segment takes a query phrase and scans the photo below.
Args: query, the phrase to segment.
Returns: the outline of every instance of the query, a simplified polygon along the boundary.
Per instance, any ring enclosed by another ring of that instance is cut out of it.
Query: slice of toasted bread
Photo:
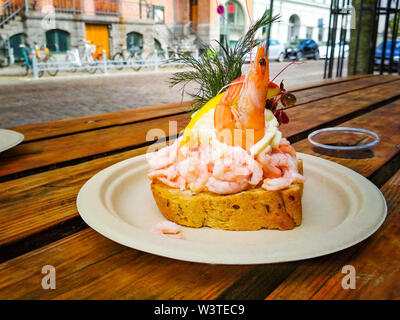
[[[302,208],[301,201],[303,189],[303,183],[293,184],[287,189],[276,191],[270,191],[260,188],[254,188],[239,193],[226,195],[220,195],[208,192],[193,193],[189,190],[183,190],[172,188],[158,181],[154,181],[151,185],[151,189],[155,200],[160,211],[167,219],[172,221],[181,225],[198,228],[207,226],[213,228],[229,230],[257,230],[265,228],[270,229],[289,230],[301,224],[302,218]],[[299,171],[302,172],[302,164],[299,160]]]

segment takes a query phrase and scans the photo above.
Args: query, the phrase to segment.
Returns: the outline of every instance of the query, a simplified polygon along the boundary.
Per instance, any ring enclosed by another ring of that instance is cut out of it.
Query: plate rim
[[[211,258],[203,253],[201,254],[192,252],[188,255],[186,251],[186,245],[181,245],[184,243],[193,243],[193,241],[185,241],[163,237],[135,227],[122,220],[117,218],[111,214],[108,209],[103,207],[97,203],[91,204],[98,210],[104,210],[109,213],[101,217],[106,220],[107,225],[102,224],[95,220],[90,213],[84,198],[96,182],[110,173],[135,161],[142,161],[147,155],[146,153],[114,164],[100,171],[87,181],[81,188],[78,194],[76,203],[78,211],[83,220],[94,230],[113,241],[135,249],[165,257],[186,261],[202,263],[246,265],[251,264],[261,264],[286,262],[302,260],[327,255],[350,247],[364,240],[376,232],[385,220],[387,215],[387,206],[385,198],[379,189],[374,184],[364,177],[353,170],[346,167],[335,162],[311,155],[298,152],[297,154],[299,158],[319,161],[327,165],[335,167],[347,174],[364,182],[363,186],[366,186],[375,193],[374,200],[381,200],[377,204],[380,208],[380,212],[376,214],[374,223],[364,228],[364,232],[358,231],[358,235],[337,244],[325,249],[313,250],[308,249],[308,253],[295,254],[291,253],[288,258],[276,258],[269,259],[264,256],[259,257],[256,251],[253,258],[248,261],[241,261],[235,258],[228,259],[226,254]],[[327,234],[321,235],[322,239],[329,239],[328,235],[345,223],[343,223],[328,231]],[[212,244],[212,248],[226,247],[226,244]],[[204,243],[200,244],[197,241],[198,246],[208,247]],[[118,227],[118,234],[112,228]],[[132,229],[137,233],[134,237],[132,234]],[[173,253],[170,249],[170,245],[174,247]],[[147,242],[150,241],[151,245]]]
[[[21,143],[25,138],[25,136],[21,133],[17,131],[8,129],[4,129],[0,128],[0,135],[2,131],[12,135],[17,138],[15,140],[9,144],[2,147],[0,144],[0,152],[3,152],[12,148]]]

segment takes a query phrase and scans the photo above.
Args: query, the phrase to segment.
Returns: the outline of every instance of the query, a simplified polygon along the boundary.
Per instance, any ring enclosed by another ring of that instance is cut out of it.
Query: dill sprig
[[[182,85],[182,95],[186,92],[194,100],[193,111],[197,110],[213,97],[224,87],[240,76],[244,57],[249,52],[252,45],[255,47],[261,43],[261,39],[254,39],[254,35],[260,28],[268,25],[279,18],[278,16],[270,17],[268,9],[260,19],[255,22],[245,35],[240,38],[233,48],[230,48],[227,42],[223,43],[216,41],[221,49],[219,56],[211,44],[204,47],[204,53],[197,59],[189,54],[180,52],[174,60],[192,69],[188,71],[174,73],[170,80],[170,87],[178,85]],[[191,82],[195,82],[196,86],[195,92],[189,92],[185,91],[186,85]]]

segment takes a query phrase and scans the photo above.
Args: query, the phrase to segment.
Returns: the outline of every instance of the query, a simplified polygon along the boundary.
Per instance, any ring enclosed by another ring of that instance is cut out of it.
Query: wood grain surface
[[[283,283],[312,260],[288,263],[256,266],[214,266],[184,262],[159,257],[123,247],[108,240],[89,229],[4,263],[0,266],[0,279],[7,279],[5,283],[0,283],[0,296],[26,299],[49,298],[62,299],[95,298],[100,299],[113,298],[130,299],[134,298],[147,299],[164,299],[263,298],[283,281]],[[393,131],[398,125],[388,126],[376,121],[372,123],[376,117],[389,113],[395,123],[399,123],[398,103],[393,103],[351,120],[343,125],[357,125],[368,123],[381,136],[382,141],[376,148],[374,158],[379,160],[366,159],[353,161],[331,157],[340,164],[346,161],[347,166],[365,175],[371,175],[388,161],[392,159],[397,145],[400,141],[400,130]],[[316,259],[315,267],[321,276],[312,278],[315,282],[308,285],[306,291],[324,284],[324,279],[329,278],[332,273],[331,266],[336,273],[340,263],[345,263],[353,253],[351,248],[328,256]],[[39,286],[41,275],[38,271],[44,263],[54,265],[60,280],[56,290],[44,292]],[[301,152],[308,151],[309,145],[305,142],[298,142],[295,147]],[[16,288],[15,284],[21,282],[25,284]]]
[[[3,153],[0,162],[0,177],[24,172],[28,174],[34,173],[34,169],[46,170],[50,165],[68,165],[75,161],[83,161],[90,160],[90,157],[128,150],[150,143],[146,137],[149,129],[157,128],[169,135],[169,121],[177,121],[177,129],[179,133],[186,126],[190,119],[190,114],[181,114],[174,116],[166,117],[120,126],[116,126],[64,136],[47,140],[36,141],[19,145]],[[290,137],[296,134],[298,139],[304,138],[310,130],[326,125],[343,122],[350,117],[379,106],[384,103],[400,96],[400,79],[384,84],[380,84],[329,98],[301,105],[287,111],[291,122],[283,128],[284,135]]]
[[[174,115],[190,111],[191,107],[191,101],[186,101],[181,103],[174,103],[156,106],[144,107],[120,111],[93,115],[83,117],[49,122],[36,124],[29,124],[11,128],[11,129],[19,132],[25,135],[24,141],[27,142],[40,139],[49,138],[102,128],[148,120],[168,116]]]
[[[370,238],[355,246],[324,257],[287,263],[252,266],[231,266],[190,263],[156,256],[125,247],[111,241],[84,225],[78,215],[75,203],[77,194],[83,183],[97,172],[114,163],[146,152],[148,143],[145,134],[149,128],[158,127],[168,132],[168,120],[178,120],[178,128],[184,128],[189,118],[183,105],[170,105],[149,116],[142,110],[135,115],[132,110],[47,124],[24,127],[29,141],[9,151],[0,162],[0,176],[4,178],[0,185],[0,260],[8,260],[0,264],[0,299],[265,299],[391,299],[400,297],[399,279],[399,229],[400,153],[400,84],[399,77],[363,76],[322,83],[311,88],[298,89],[298,105],[288,111],[291,122],[282,128],[285,135],[290,137],[298,151],[319,156],[344,165],[367,177],[381,188],[388,203],[388,217],[382,227]],[[336,125],[360,127],[372,130],[380,135],[381,140],[373,152],[363,152],[356,155],[320,154],[321,150],[313,149],[305,138],[309,132],[317,128]],[[57,290],[43,290],[41,286],[41,268],[48,264],[57,267]],[[342,290],[341,283],[343,276],[340,269],[347,264],[353,265],[357,273],[357,290]],[[35,133],[42,126],[43,132]]]
[[[137,122],[182,113],[191,109],[191,101],[186,101],[181,103],[174,103],[157,106],[152,106],[121,111],[93,115],[77,118],[35,124],[31,124],[14,127],[9,129],[18,131],[25,135],[25,142],[35,140],[48,138],[107,127]],[[350,77],[326,80],[305,86],[304,85],[293,90],[298,97],[298,103],[303,103],[308,102],[312,99],[322,98],[328,95],[340,94],[342,92],[376,84],[391,81],[397,78],[392,76],[372,77],[369,75],[356,75]],[[351,81],[351,87],[347,84]],[[323,88],[328,86],[330,88]]]
[[[117,162],[146,152],[146,147],[142,148],[121,152],[97,159],[76,164],[71,164],[61,168],[47,171],[21,178],[0,183],[0,245],[23,238],[30,234],[43,230],[77,215],[75,208],[75,200],[79,190],[86,181],[97,172]],[[289,138],[300,134],[305,129],[318,127],[324,123],[328,123],[337,118],[336,109],[343,109],[332,100],[332,105],[324,103],[320,108],[311,103],[307,112],[308,118],[304,115],[296,115],[296,108],[290,110],[290,116],[300,118],[281,128],[284,133],[289,132]],[[98,139],[97,145],[91,147],[98,152],[99,148],[115,148],[117,144],[103,139]],[[39,145],[51,143],[56,147],[53,140],[64,139],[71,139],[72,135],[67,137],[35,142]],[[79,144],[75,142],[76,148],[67,148],[69,155],[73,154],[73,149],[77,153],[81,152],[79,146],[84,143],[82,138]],[[48,150],[40,153],[50,159],[58,152]],[[14,169],[16,165],[27,165],[22,161],[10,163],[9,166]],[[113,129],[117,134],[119,126],[105,130]],[[39,158],[36,163],[42,164],[43,159]],[[178,120],[182,115],[169,118]],[[306,139],[301,145],[309,146]],[[88,134],[92,138],[93,131],[81,135]],[[370,163],[365,160],[360,160],[360,163]],[[385,127],[393,131],[391,125]],[[396,125],[396,121],[392,121],[392,126]],[[146,126],[143,122],[142,131]],[[303,147],[296,147],[301,151]],[[313,152],[307,148],[306,152]],[[380,158],[373,157],[374,161]],[[372,165],[372,170],[377,167]],[[297,108],[305,108],[303,105]],[[33,205],[31,199],[35,199]]]
[[[381,188],[388,205],[388,216],[379,230],[367,240],[344,251],[320,258],[305,261],[283,282],[269,295],[267,299],[395,299],[400,299],[400,284],[398,280],[400,276],[400,243],[398,237],[400,230],[400,170]],[[356,272],[356,288],[344,290],[341,283],[346,274],[341,272],[344,265],[350,265],[354,267]]]
[[[0,184],[0,245],[26,236],[73,217],[77,215],[76,206],[75,202],[79,190],[88,179],[103,169],[117,162],[142,154],[146,152],[147,147],[142,147],[137,149],[86,162],[76,165],[54,170],[48,171],[38,174],[6,182]]]
[[[117,126],[65,136],[47,140],[37,141],[19,145],[5,152],[0,162],[0,177],[7,175],[34,169],[43,168],[50,169],[46,167],[56,164],[70,165],[71,161],[78,160],[85,161],[96,155],[104,156],[113,152],[120,152],[150,144],[154,141],[146,139],[149,129],[156,128],[169,135],[169,121],[177,122],[177,128],[178,132],[186,126],[190,118],[188,114],[178,114],[180,115],[157,119],[121,126]]]
[[[377,169],[383,169],[385,164],[393,160],[395,165],[400,166],[400,162],[395,158],[399,155],[400,149],[400,100],[397,101],[341,124],[339,125],[343,127],[353,127],[366,129],[377,133],[380,137],[380,141],[376,146],[373,152],[368,151],[355,153],[347,155],[325,153],[312,147],[308,140],[303,140],[294,144],[296,150],[302,152],[324,158],[338,163],[351,168],[361,174],[369,178],[378,184],[381,180],[377,173]],[[395,172],[400,168],[395,168],[394,171]],[[381,174],[387,174],[384,170]],[[390,119],[387,121],[382,119]]]

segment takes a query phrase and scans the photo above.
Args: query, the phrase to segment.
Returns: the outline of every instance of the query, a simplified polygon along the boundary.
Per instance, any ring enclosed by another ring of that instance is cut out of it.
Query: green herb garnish
[[[216,53],[216,49],[211,45],[204,46],[204,52],[198,59],[186,53],[178,53],[178,57],[173,60],[179,62],[193,70],[174,73],[170,80],[170,87],[182,84],[182,96],[185,92],[191,96],[194,101],[193,107],[193,111],[196,111],[212,98],[217,95],[222,88],[227,85],[240,76],[244,57],[250,50],[252,43],[255,47],[262,43],[260,39],[253,39],[253,35],[262,27],[266,26],[278,19],[278,16],[270,17],[268,9],[260,19],[256,21],[243,37],[242,36],[232,49],[227,42],[223,44],[216,40],[221,49],[219,57]],[[192,81],[198,85],[197,91],[193,93],[185,91],[186,85]]]

